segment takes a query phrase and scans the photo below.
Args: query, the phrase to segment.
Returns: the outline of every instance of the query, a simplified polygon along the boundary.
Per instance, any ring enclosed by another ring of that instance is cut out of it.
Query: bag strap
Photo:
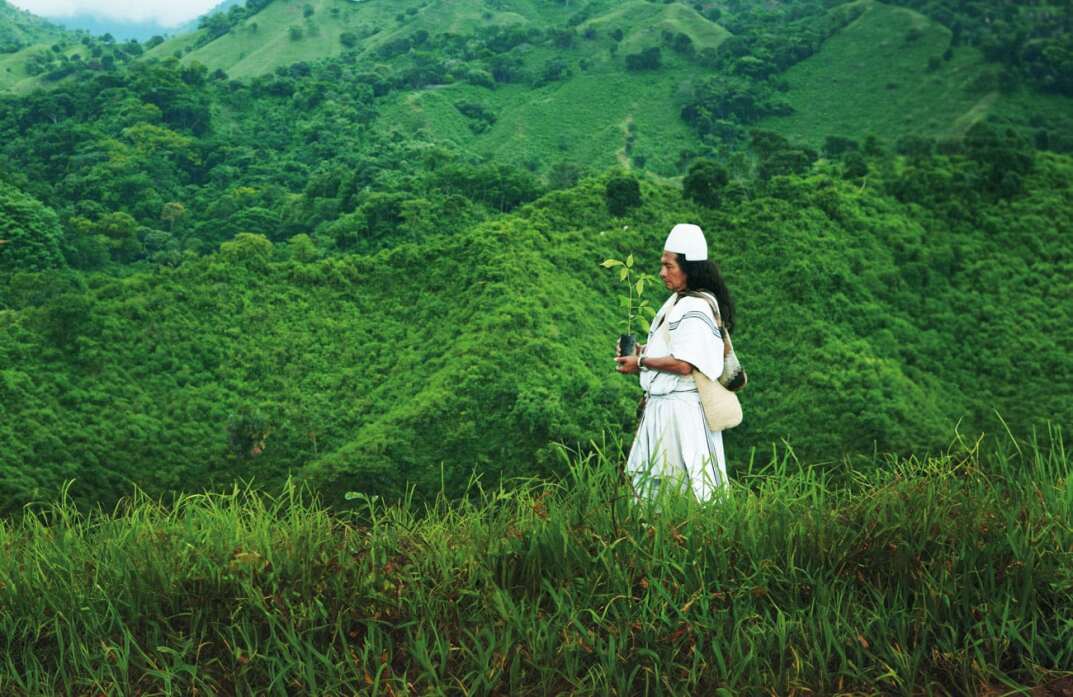
[[[683,291],[678,294],[679,299],[686,296],[691,297],[696,297],[705,300],[709,305],[712,311],[724,343],[724,357],[733,352],[733,348],[729,331],[725,328],[716,298],[711,293],[700,291]]]

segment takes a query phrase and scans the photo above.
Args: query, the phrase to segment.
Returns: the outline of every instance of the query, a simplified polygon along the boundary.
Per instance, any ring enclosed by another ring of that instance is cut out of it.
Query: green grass
[[[334,0],[313,0],[308,3],[295,0],[277,0],[253,17],[239,24],[227,34],[184,55],[183,62],[198,61],[211,69],[222,68],[233,78],[240,79],[270,72],[276,67],[289,65],[301,61],[312,61],[339,55],[343,48],[339,40],[340,34],[347,30],[347,22],[341,17],[330,16],[330,7],[341,8],[350,4]],[[186,48],[181,44],[173,46],[166,43],[155,49],[155,53],[167,55]],[[290,27],[298,27],[302,33],[302,39],[294,40],[290,37]],[[314,15],[308,18],[304,17],[303,8],[307,3],[314,8]]]
[[[665,56],[666,67],[656,72],[627,73],[604,52],[597,51],[588,71],[580,71],[576,55],[571,57],[572,77],[536,88],[524,84],[500,86],[493,90],[461,84],[402,93],[382,107],[379,124],[403,125],[410,131],[425,129],[431,138],[444,140],[503,162],[522,163],[567,160],[589,169],[600,169],[618,164],[632,169],[634,155],[643,155],[646,169],[663,176],[677,176],[680,151],[697,147],[696,137],[679,115],[680,103],[676,90],[698,74],[698,67],[671,56]],[[498,121],[486,131],[476,135],[470,131],[465,118],[454,108],[457,102],[478,102],[494,113]],[[536,52],[527,63],[537,69],[553,54]],[[632,127],[635,142],[628,149],[627,142]]]
[[[43,43],[26,47],[16,52],[8,54],[0,54],[0,93],[7,92],[18,94],[26,94],[40,87],[44,84],[40,77],[28,74],[26,70],[26,65],[30,57],[39,52],[51,52],[51,44]],[[63,51],[68,57],[80,54],[84,60],[87,55],[87,51],[82,45],[70,45]]]
[[[1010,115],[1035,112],[1040,108],[1056,112],[1070,109],[1070,100],[1023,93],[1009,96],[992,89],[980,89],[977,80],[998,68],[985,62],[977,49],[963,46],[955,50],[951,61],[941,61],[938,70],[928,71],[929,58],[941,57],[949,44],[950,30],[908,9],[867,2],[865,13],[826,42],[817,54],[789,69],[785,75],[791,89],[785,96],[796,112],[791,116],[766,118],[760,126],[780,132],[794,141],[820,146],[827,135],[841,135],[861,139],[872,133],[890,141],[905,133],[943,138],[960,135],[973,123],[991,114]],[[909,39],[912,30],[917,38]]]
[[[357,4],[341,0],[276,0],[260,12],[238,24],[228,33],[198,48],[193,48],[197,39],[204,34],[203,30],[172,38],[146,54],[155,57],[172,56],[177,50],[183,52],[182,62],[198,61],[211,69],[222,68],[234,79],[246,78],[270,72],[276,68],[302,61],[310,62],[339,55],[344,48],[338,39],[343,32],[375,27],[382,30],[369,45],[374,45],[398,30],[394,16],[417,2],[398,3],[368,2]],[[302,39],[294,40],[290,35],[291,26],[302,30]],[[304,16],[304,6],[313,6],[314,14],[308,18]]]
[[[26,73],[25,64],[30,55],[41,50],[48,50],[48,45],[33,45],[13,53],[5,54],[0,54],[0,90],[20,91],[20,85],[25,81],[34,79]]]
[[[642,0],[620,3],[610,11],[592,18],[580,26],[582,30],[591,27],[602,33],[608,33],[620,27],[624,32],[621,49],[622,53],[633,53],[649,47],[663,45],[662,35],[664,31],[687,34],[693,41],[695,49],[699,51],[705,48],[716,48],[731,34],[725,28],[708,20],[689,6],[682,4],[655,4]]]
[[[553,9],[522,0],[503,4],[494,9],[476,0],[442,0],[425,4],[412,0],[391,3],[379,1],[356,3],[338,0],[277,0],[256,15],[238,24],[231,32],[198,48],[192,48],[203,31],[173,37],[145,55],[162,58],[181,51],[183,62],[198,61],[211,69],[222,68],[233,78],[249,78],[301,61],[311,62],[340,55],[344,49],[338,38],[344,32],[354,32],[361,38],[356,48],[364,60],[375,61],[374,50],[388,41],[422,30],[432,33],[472,33],[494,25],[520,24],[538,20],[541,26],[567,15],[567,11]],[[302,29],[302,39],[294,40],[290,35],[291,26]],[[306,19],[303,11],[306,4],[313,6],[314,14]],[[395,17],[404,13],[406,20],[400,24]],[[417,9],[414,15],[405,14],[407,9]]]
[[[164,42],[144,53],[143,58],[149,58],[162,59],[173,57],[177,52],[182,54],[188,46],[192,49],[202,32],[200,30],[181,34],[167,38]]]
[[[945,454],[862,466],[809,467],[784,448],[763,468],[748,466],[737,474],[727,497],[703,506],[670,492],[658,502],[635,503],[613,463],[598,455],[572,460],[565,481],[525,481],[487,491],[474,479],[464,499],[389,506],[359,495],[350,510],[331,513],[290,485],[275,499],[243,492],[183,496],[167,505],[136,495],[110,512],[78,514],[65,498],[0,523],[0,694],[19,696],[65,694],[387,694],[543,695],[548,694],[975,694],[987,686],[1011,689],[1051,680],[1073,660],[1073,640],[1065,610],[1073,600],[1070,457],[1056,428],[1040,439],[957,439]]]

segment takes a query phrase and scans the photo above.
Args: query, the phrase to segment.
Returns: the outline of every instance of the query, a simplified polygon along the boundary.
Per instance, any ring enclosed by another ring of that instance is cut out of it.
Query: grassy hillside
[[[729,32],[681,4],[663,5],[636,0],[624,3],[599,3],[587,8],[591,18],[577,26],[575,44],[565,49],[535,46],[522,52],[523,69],[536,81],[549,62],[562,61],[566,75],[534,90],[532,80],[485,89],[462,83],[399,91],[380,119],[385,126],[405,125],[410,130],[425,128],[430,135],[482,155],[494,155],[514,164],[545,160],[550,152],[560,159],[599,168],[619,162],[629,167],[638,154],[638,162],[667,175],[679,173],[681,151],[695,149],[698,142],[678,116],[683,85],[702,73],[702,68],[665,50],[665,70],[633,74],[623,69],[624,55],[663,44],[663,32],[683,33],[692,39],[695,50],[716,49]],[[543,30],[558,26],[571,12],[545,3],[513,2],[490,6],[475,2],[437,2],[396,6],[379,2],[351,3],[340,0],[321,0],[309,4],[293,1],[273,3],[214,41],[195,49],[204,33],[176,37],[151,50],[146,56],[181,55],[184,62],[198,61],[211,69],[223,68],[231,78],[252,77],[298,62],[338,56],[346,49],[339,40],[345,31],[356,35],[356,64],[376,71],[375,63],[398,63],[406,58],[385,61],[376,51],[391,42],[418,32],[470,34],[496,26]],[[459,102],[479,103],[496,117],[495,125],[476,134],[454,105]],[[617,28],[625,33],[620,42],[609,36]],[[302,34],[296,39],[292,27]]]
[[[1019,689],[1036,694],[1062,694],[1073,649],[1060,616],[1073,600],[1069,576],[1072,504],[1069,455],[1054,432],[1031,444],[1000,439],[961,443],[947,453],[855,468],[798,462],[787,452],[769,466],[745,469],[726,499],[700,508],[683,499],[661,501],[659,511],[631,503],[613,462],[603,458],[572,459],[570,474],[559,483],[530,482],[507,489],[474,485],[463,501],[438,500],[431,507],[356,499],[345,513],[331,514],[290,488],[274,500],[242,493],[190,496],[166,506],[139,497],[110,514],[81,515],[66,502],[0,523],[0,651],[0,693],[25,697],[94,693],[277,695],[352,694],[670,695],[757,694],[923,694],[998,695]]]
[[[726,29],[702,16],[692,7],[676,3],[666,4],[643,2],[622,2],[612,6],[608,11],[599,14],[581,24],[579,28],[583,31],[590,28],[601,33],[608,33],[618,29],[623,29],[622,52],[627,53],[637,52],[651,46],[660,45],[664,31],[689,35],[698,51],[707,48],[716,49],[729,34]]]
[[[6,90],[25,91],[24,83],[33,78],[26,72],[26,61],[33,52],[48,50],[48,45],[32,45],[10,53],[0,54],[0,88]]]
[[[750,66],[731,62],[719,67],[710,66],[730,32],[689,5],[632,0],[620,3],[599,2],[576,8],[517,0],[489,6],[476,2],[349,3],[342,0],[278,0],[210,42],[207,29],[171,39],[146,53],[150,57],[175,56],[223,70],[232,78],[251,78],[301,62],[343,57],[345,62],[376,75],[405,70],[438,59],[449,79],[401,87],[385,105],[381,125],[424,129],[429,137],[476,154],[529,165],[559,161],[600,167],[615,163],[646,168],[667,177],[682,173],[683,155],[743,139],[726,136],[703,145],[679,115],[700,81],[713,74],[738,74]],[[901,136],[956,137],[979,121],[993,116],[1011,120],[1027,133],[1041,124],[1060,132],[1070,131],[1068,98],[1005,86],[1001,65],[984,61],[979,48],[961,44],[952,47],[950,29],[910,9],[864,0],[832,9],[831,16],[856,8],[861,15],[820,42],[808,24],[793,28],[818,44],[816,53],[760,83],[758,89],[786,88],[773,93],[789,107],[789,116],[770,116],[755,125],[779,132],[795,142],[820,145],[829,134],[861,139],[872,133],[892,141]],[[514,27],[524,31],[568,31],[573,38],[562,46],[524,43],[507,54],[522,77],[475,86],[467,71],[476,52],[443,57],[443,46],[427,44],[394,50],[390,47],[423,36],[480,34],[496,27]],[[653,47],[662,47],[662,69],[637,72],[625,70],[625,57]],[[495,120],[478,129],[455,109],[460,102],[480,104]],[[667,36],[688,36],[691,45],[688,57],[669,49]],[[749,25],[744,44],[768,41],[761,24]],[[755,67],[771,57],[769,49],[752,49]],[[773,22],[767,31],[792,31]]]
[[[498,86],[493,91],[462,84],[401,93],[384,108],[380,123],[426,130],[430,137],[448,140],[479,154],[518,164],[561,160],[592,169],[618,164],[630,169],[635,164],[670,177],[680,172],[683,152],[697,148],[697,138],[679,116],[685,86],[704,72],[701,67],[664,49],[663,68],[658,71],[631,72],[623,69],[624,55],[663,44],[663,32],[683,33],[691,37],[696,50],[715,49],[729,33],[680,4],[662,5],[645,2],[626,2],[598,14],[576,28],[582,37],[591,30],[592,38],[581,38],[567,51],[543,47],[527,52],[524,64],[538,77],[543,66],[555,60],[566,63],[567,76],[536,87],[522,84]],[[495,116],[495,123],[475,134],[456,106],[462,102],[479,104]],[[610,38],[615,29],[624,30],[621,42]]]
[[[979,47],[952,43],[951,29],[908,8],[864,0],[832,8],[830,18],[856,8],[860,16],[828,37],[819,29],[826,23],[805,4],[765,15],[744,7],[726,15],[727,21],[742,32],[731,49],[721,50],[730,33],[708,8],[634,0],[618,3],[602,0],[580,7],[522,0],[487,4],[473,0],[408,0],[402,3],[338,0],[277,0],[219,30],[210,25],[169,39],[145,52],[146,60],[174,57],[246,80],[328,60],[392,83],[380,127],[401,125],[468,152],[546,171],[555,161],[599,168],[613,164],[647,169],[662,176],[679,176],[691,154],[741,147],[743,130],[757,125],[781,133],[795,142],[820,145],[829,134],[861,139],[872,133],[892,141],[905,134],[942,138],[963,134],[974,122],[995,117],[1009,120],[1027,134],[1041,127],[1057,132],[1072,132],[1069,99],[1007,84],[1001,64],[985,61]],[[789,114],[764,118],[722,114],[717,137],[699,138],[680,115],[703,79],[715,75],[753,75],[754,87],[786,105]],[[29,50],[0,60],[0,83],[24,92],[47,83],[25,72]],[[663,51],[660,69],[627,71],[626,57],[656,47]],[[774,31],[799,53],[787,71],[768,74],[773,53],[781,50]],[[523,39],[492,49],[477,40],[505,27],[520,31]],[[479,104],[493,119],[482,127],[458,113],[458,103]],[[512,76],[494,79],[485,71],[497,61],[511,65]],[[689,52],[675,52],[668,37],[688,37]]]
[[[377,48],[391,41],[417,32],[469,34],[491,26],[528,25],[543,27],[566,15],[568,11],[557,6],[518,0],[492,7],[476,0],[406,0],[399,2],[332,0],[276,0],[255,15],[242,21],[222,36],[200,46],[208,34],[205,29],[170,39],[148,52],[146,57],[162,57],[179,54],[184,62],[198,61],[212,69],[221,68],[235,79],[264,74],[299,61],[309,62],[341,55],[345,48],[339,39],[344,32],[353,32],[358,42],[352,47],[367,61]]]
[[[339,39],[341,32],[357,29],[367,23],[385,24],[389,21],[394,23],[393,15],[406,7],[393,10],[394,4],[378,2],[352,3],[345,0],[277,0],[257,14],[234,27],[226,34],[202,46],[197,46],[206,33],[204,29],[167,40],[147,53],[147,57],[164,57],[180,53],[184,62],[196,61],[212,69],[221,68],[230,76],[237,79],[268,73],[277,67],[287,66],[300,61],[313,61],[340,55],[343,49]],[[291,39],[292,27],[301,33],[301,39]],[[305,17],[306,6],[313,8],[314,14]]]
[[[40,54],[53,55],[52,46],[61,45],[61,54],[69,58],[75,55],[85,58],[86,50],[74,43],[74,34],[26,11],[15,8],[4,0],[0,0],[0,94],[5,92],[26,93],[41,86],[41,81],[30,67]]]
[[[585,73],[535,89],[522,85],[501,87],[493,91],[468,85],[455,85],[401,93],[385,105],[378,123],[386,127],[401,126],[412,131],[423,129],[431,139],[452,142],[465,149],[502,161],[517,164],[566,161],[587,169],[601,169],[618,163],[629,169],[638,161],[654,172],[673,176],[679,172],[682,152],[697,147],[696,137],[679,117],[673,86],[693,77],[696,70],[685,65],[667,69],[657,74],[628,74],[612,66],[596,66]],[[458,103],[479,103],[496,117],[495,123],[477,135],[470,130],[470,121],[459,112]]]
[[[5,92],[22,95],[29,94],[36,90],[53,88],[54,85],[42,79],[42,74],[30,68],[39,56],[60,57],[64,60],[86,60],[90,55],[89,49],[83,45],[71,42],[70,37],[65,37],[61,42],[62,50],[57,53],[52,48],[53,44],[46,43],[31,45],[11,54],[0,54],[0,93]]]
[[[27,11],[19,9],[4,0],[0,0],[0,53],[12,53],[31,45],[48,43],[64,36],[66,32],[61,28]]]
[[[974,123],[993,115],[1013,118],[1025,124],[1028,113],[1058,117],[1062,111],[1068,112],[1072,103],[1066,98],[1044,96],[1027,89],[1004,90],[999,66],[985,61],[979,49],[963,45],[952,49],[950,29],[910,9],[862,0],[863,14],[824,43],[818,54],[789,69],[784,76],[790,88],[784,96],[795,112],[790,116],[768,117],[759,125],[779,132],[794,141],[820,145],[828,135],[841,135],[861,140],[869,134],[892,140],[910,134],[938,138],[959,137]]]

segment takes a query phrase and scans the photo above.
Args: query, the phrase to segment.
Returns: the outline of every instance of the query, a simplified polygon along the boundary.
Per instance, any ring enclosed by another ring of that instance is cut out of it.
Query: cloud
[[[166,27],[174,27],[203,14],[218,4],[219,0],[11,0],[11,4],[46,18],[58,18],[85,15],[114,20],[134,22],[155,22]]]

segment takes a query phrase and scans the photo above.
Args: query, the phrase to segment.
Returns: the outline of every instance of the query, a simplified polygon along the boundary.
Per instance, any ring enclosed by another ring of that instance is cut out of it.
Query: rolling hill
[[[1029,112],[1040,118],[1067,119],[1073,104],[1068,98],[1044,95],[1027,88],[1006,89],[1002,84],[1001,67],[985,61],[979,49],[964,45],[951,47],[951,30],[911,9],[891,6],[872,0],[860,0],[857,4],[866,10],[855,20],[826,41],[816,55],[790,68],[784,75],[789,88],[785,94],[794,114],[767,118],[759,124],[798,142],[819,146],[827,136],[838,135],[862,140],[869,134],[892,140],[905,134],[947,139],[962,135],[972,124],[994,115],[1025,123]]]
[[[298,471],[335,491],[344,479],[393,493],[411,478],[428,490],[445,462],[456,484],[474,463],[492,473],[547,471],[553,441],[581,444],[626,427],[635,384],[609,381],[607,337],[619,320],[612,282],[597,275],[600,258],[654,250],[674,222],[697,220],[708,230],[749,320],[740,340],[758,375],[750,421],[737,434],[739,455],[786,437],[819,460],[853,452],[940,446],[959,417],[979,426],[997,405],[1020,423],[1070,410],[1069,395],[1050,389],[1068,374],[1067,342],[1047,328],[1071,326],[1065,306],[1040,299],[1066,288],[1069,162],[1050,141],[981,125],[988,116],[1007,114],[1035,137],[1039,119],[1068,100],[1023,90],[973,92],[996,67],[967,45],[942,58],[951,37],[944,27],[912,10],[861,1],[854,21],[837,23],[817,1],[719,14],[716,7],[637,1],[567,5],[512,0],[402,3],[276,0],[249,14],[241,7],[154,48],[89,41],[60,48],[88,52],[78,64],[12,82],[21,91],[46,78],[49,91],[4,96],[0,117],[2,201],[13,214],[37,209],[49,230],[20,229],[0,251],[0,377],[6,501],[25,501],[74,475],[101,501],[135,480],[157,492],[254,475],[271,482]],[[819,144],[830,134],[860,138],[874,130],[886,141],[820,160],[795,144]],[[711,165],[714,202],[685,201],[680,179],[692,164]],[[716,78],[738,91],[728,107],[712,89],[705,133],[682,114]],[[921,145],[910,156],[888,146],[901,135],[961,135],[965,142]],[[614,186],[637,187],[642,200],[625,215],[610,215]],[[754,119],[766,100],[784,100],[794,111],[780,118]],[[1012,344],[1027,357],[1016,386],[1006,378]]]
[[[36,82],[28,71],[27,67],[35,53],[50,51],[53,44],[60,42],[68,42],[72,35],[61,27],[11,5],[4,0],[0,0],[0,92],[7,90],[26,91],[36,86]]]
[[[383,106],[383,126],[422,129],[453,147],[515,163],[552,159],[600,167],[617,163],[628,168],[638,166],[663,176],[680,175],[684,156],[707,150],[678,115],[694,84],[716,71],[695,56],[716,55],[731,31],[687,4],[596,0],[581,7],[520,0],[486,3],[475,0],[406,0],[397,4],[371,0],[275,0],[235,21],[234,10],[217,14],[222,23],[179,34],[149,48],[138,60],[178,57],[184,64],[198,63],[235,79],[251,79],[302,64],[334,59],[376,74],[435,58],[444,45],[428,38],[480,36],[492,31],[520,32],[509,55],[522,79],[480,85],[465,76],[471,54],[464,51],[446,57],[445,70],[456,77],[445,84],[420,85],[395,91]],[[979,49],[962,43],[952,47],[950,29],[913,10],[867,0],[835,8],[858,7],[860,16],[823,41],[816,51],[778,77],[789,115],[767,117],[756,124],[799,142],[818,146],[830,134],[862,139],[872,133],[892,141],[903,135],[956,136],[978,121],[995,115],[1028,130],[1029,121],[1071,131],[1069,98],[1042,94],[1027,87],[1005,88],[1000,67],[984,59]],[[0,56],[0,87],[23,93],[48,84],[26,67],[46,46],[39,43]],[[624,57],[655,47],[663,48],[659,71],[626,71]],[[478,105],[495,119],[479,129],[456,109],[460,103]],[[526,43],[524,34],[565,32],[563,44]],[[688,36],[692,58],[668,49],[668,36]],[[47,31],[9,8],[7,24]],[[64,54],[87,59],[86,48],[67,42]],[[27,41],[34,31],[19,29]]]
[[[65,33],[62,28],[27,11],[16,8],[4,0],[0,0],[0,53],[13,53],[34,44],[43,44],[61,38]]]
[[[300,61],[313,61],[339,56],[345,50],[340,38],[346,31],[355,35],[355,50],[367,60],[379,46],[420,31],[433,32],[469,33],[483,27],[499,25],[528,24],[529,20],[523,12],[547,21],[563,18],[567,13],[561,9],[545,9],[538,13],[533,2],[516,2],[508,9],[491,10],[476,0],[449,1],[406,0],[390,3],[373,0],[354,2],[350,0],[276,0],[255,14],[235,24],[222,36],[213,39],[206,28],[172,38],[148,52],[147,57],[179,56],[185,62],[197,61],[212,69],[222,69],[233,79],[265,74]]]
[[[602,258],[636,252],[641,269],[652,270],[666,230],[680,219],[701,222],[736,295],[742,323],[735,340],[751,374],[747,421],[728,438],[732,469],[784,437],[809,461],[828,462],[856,452],[913,452],[945,446],[958,420],[967,433],[993,422],[995,408],[1020,430],[1073,410],[1073,394],[1053,386],[1073,384],[1069,304],[1055,301],[1068,292],[1071,219],[1069,157],[1041,155],[1023,193],[1011,199],[978,201],[980,223],[944,218],[943,206],[907,204],[826,170],[785,180],[780,194],[765,193],[713,210],[683,200],[678,186],[645,182],[642,205],[621,218],[607,214],[604,178],[591,179],[458,233],[434,235],[370,253],[302,260],[298,240],[274,245],[258,235],[241,235],[214,253],[180,265],[118,278],[96,273],[82,292],[64,275],[0,275],[8,309],[0,309],[0,395],[6,417],[0,423],[0,491],[8,506],[53,492],[66,477],[78,478],[77,497],[109,502],[132,482],[158,494],[192,483],[225,486],[237,476],[275,487],[291,472],[306,477],[329,497],[351,488],[397,496],[410,481],[425,495],[445,485],[456,494],[473,467],[491,477],[555,472],[557,442],[585,449],[605,435],[628,438],[637,382],[613,373],[609,348],[620,329],[616,282],[597,265]],[[1010,354],[1020,355],[1016,384],[1009,382]],[[663,289],[645,291],[657,302]]]

